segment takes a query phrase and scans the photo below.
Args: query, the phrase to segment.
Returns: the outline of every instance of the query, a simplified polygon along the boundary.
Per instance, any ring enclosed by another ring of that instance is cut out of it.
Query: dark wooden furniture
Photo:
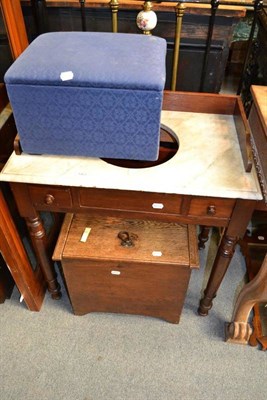
[[[252,329],[248,321],[252,308],[258,303],[267,301],[267,255],[265,258],[259,271],[255,278],[250,282],[244,286],[238,297],[238,299],[235,305],[232,322],[226,326],[226,341],[239,344],[247,344],[249,341],[252,333]],[[259,342],[262,344],[263,350],[267,350],[267,344],[266,335],[264,338],[261,334],[258,338]],[[261,332],[260,328],[257,332]]]
[[[22,296],[28,308],[32,311],[39,311],[41,307],[45,294],[46,289],[45,284],[40,266],[33,268],[27,254],[23,243],[21,234],[15,221],[14,208],[12,204],[12,199],[1,184],[0,189],[0,250],[1,256],[0,291],[0,296],[2,300],[9,297],[14,284],[15,283]],[[28,40],[25,28],[24,21],[19,0],[10,1],[2,0],[0,2],[2,15],[8,36],[10,49],[13,59],[17,58],[28,45]],[[0,141],[0,170],[4,167],[5,163],[13,150],[13,143],[16,133],[16,129],[12,112],[9,106],[5,88],[3,84],[0,84],[0,106],[1,118]]]
[[[20,237],[16,226],[14,222],[5,198],[1,189],[0,190],[0,251],[24,300],[29,309],[33,311],[39,311],[41,307],[45,293],[45,286],[40,266],[35,271],[33,270],[24,246]]]
[[[135,219],[126,219],[110,217],[102,218],[91,216],[87,214],[67,214],[59,238],[58,244],[52,259],[60,260],[74,313],[80,315],[91,312],[109,312],[144,315],[161,318],[173,323],[179,322],[182,309],[191,273],[191,268],[197,268],[199,263],[196,235],[196,227],[174,223]]]
[[[149,193],[88,188],[84,188],[16,183],[10,183],[11,187],[17,202],[20,213],[26,220],[32,236],[38,258],[43,268],[49,291],[55,299],[60,297],[59,288],[51,261],[46,252],[46,236],[42,221],[37,211],[44,210],[58,212],[88,212],[99,215],[120,215],[126,218],[133,217],[148,217],[168,221],[180,221],[186,223],[215,226],[223,226],[227,227],[219,248],[214,264],[211,277],[200,305],[199,313],[206,316],[212,305],[212,301],[218,289],[234,253],[235,246],[239,238],[243,236],[254,208],[254,201],[238,199],[226,199],[190,196],[169,195],[157,193]],[[151,204],[156,201],[160,203],[164,202],[165,206],[163,211],[151,210]],[[214,206],[216,211],[212,213]]]
[[[179,61],[176,90],[187,91],[201,91],[218,93],[222,85],[234,28],[237,22],[247,13],[243,5],[231,7],[221,4],[217,11],[205,76],[202,76],[202,70],[205,58],[205,52],[207,41],[211,10],[210,4],[187,4],[184,9],[179,54]],[[99,1],[91,0],[84,1],[84,22],[81,17],[81,2],[77,0],[72,1],[56,0],[39,1],[34,14],[32,13],[31,2],[22,0],[21,3],[29,39],[31,40],[39,34],[48,31],[81,31],[85,26],[87,31],[112,31],[112,25],[111,20],[112,14],[109,0],[103,0]],[[176,24],[177,2],[153,2],[153,9],[156,13],[158,21],[156,28],[152,30],[153,35],[165,38],[168,44],[167,59],[167,72],[166,89],[171,89],[172,69]],[[143,9],[144,1],[120,0],[117,4],[118,26],[118,32],[135,33],[141,33],[136,24],[136,15]]]
[[[251,321],[252,332],[247,342],[252,346],[257,346],[261,344],[263,350],[267,350],[267,334],[265,326],[266,326],[266,307],[265,307],[267,296],[263,294],[264,285],[267,283],[266,266],[262,267],[267,260],[264,261],[267,251],[267,212],[255,211],[253,214],[249,229],[244,237],[240,242],[241,251],[245,258],[248,280],[249,281],[253,281],[253,287],[256,291],[252,300],[252,302],[256,302],[253,306],[253,312],[252,310],[253,317]],[[247,303],[248,310],[248,314],[250,314],[251,307]],[[246,288],[247,295],[252,289],[252,285],[249,291],[247,287]],[[259,301],[262,296],[263,302]]]
[[[248,62],[244,72],[241,95],[242,99],[247,115],[249,114],[253,101],[253,97],[250,89],[252,85],[263,86],[267,85],[267,4],[266,0],[263,1],[263,6],[258,13],[256,21],[257,23],[257,33],[254,37],[252,44],[250,53],[248,58]]]
[[[241,246],[243,250],[250,274],[250,278],[254,278],[241,290],[235,306],[231,323],[226,326],[226,340],[235,343],[246,344],[250,341],[252,330],[248,320],[252,308],[256,305],[254,323],[254,335],[251,344],[256,345],[257,338],[266,351],[267,345],[267,339],[261,336],[260,320],[258,304],[267,301],[267,265],[266,246],[266,238],[267,232],[266,225],[263,224],[261,228],[256,229],[251,236],[246,235],[245,239]],[[259,218],[262,212],[262,220],[266,219],[267,205],[267,102],[267,87],[263,86],[252,86],[251,91],[253,99],[253,103],[249,118],[249,122],[251,127],[253,148],[257,172],[262,189],[264,200],[256,204],[256,213],[254,213],[254,218]]]
[[[14,287],[14,281],[10,272],[7,266],[3,257],[0,252],[0,304],[4,303],[6,299],[10,298]]]
[[[55,273],[47,248],[47,236],[38,211],[87,213],[105,216],[117,216],[128,218],[154,219],[160,221],[168,221],[205,226],[217,226],[225,228],[205,293],[199,308],[200,315],[207,315],[214,298],[230,262],[238,239],[243,236],[255,206],[255,199],[262,198],[253,172],[246,173],[242,160],[240,147],[237,143],[236,153],[241,176],[233,182],[233,191],[228,192],[229,171],[221,171],[217,162],[223,159],[217,158],[211,165],[208,158],[213,156],[213,147],[205,159],[208,170],[203,171],[203,176],[198,172],[202,166],[194,165],[196,158],[191,165],[195,170],[197,175],[191,183],[187,181],[181,186],[181,182],[185,175],[184,164],[180,165],[182,146],[175,157],[162,168],[171,174],[171,179],[167,178],[170,185],[169,193],[164,189],[167,183],[166,178],[161,169],[151,170],[152,176],[144,169],[139,173],[135,170],[124,173],[120,170],[97,159],[73,159],[61,157],[53,158],[42,156],[13,155],[0,176],[0,179],[9,181],[17,203],[20,215],[25,218],[30,231],[34,246],[52,297],[59,298],[60,292]],[[172,112],[179,111],[185,120],[194,113],[198,116],[202,113],[219,114],[218,125],[220,131],[222,125],[223,115],[230,114],[232,119],[235,114],[237,103],[236,96],[228,96],[181,93],[169,93],[165,94],[163,109],[169,110],[172,120]],[[239,130],[242,148],[247,139],[246,122],[241,115],[234,117],[236,124],[235,136]],[[198,179],[205,178],[207,172],[209,177],[209,185],[203,188],[204,182],[195,188]],[[235,160],[231,159],[225,167],[234,172],[231,163]],[[215,176],[210,176],[209,167],[215,168]],[[238,192],[242,198],[237,195],[237,185],[241,182],[242,190]],[[219,171],[225,175],[220,184],[218,176]],[[248,182],[253,183],[254,189],[247,187]],[[212,131],[214,140],[219,131]],[[122,183],[120,176],[127,176]],[[212,185],[217,186],[211,193]],[[207,134],[209,129],[203,129]],[[177,162],[178,169],[174,166]],[[188,138],[193,137],[189,133]],[[137,173],[139,178],[135,179]]]
[[[9,102],[4,84],[0,84],[0,171],[12,152],[14,147],[13,143],[17,132],[15,123],[12,111]]]
[[[18,57],[28,45],[28,41],[22,12],[19,0],[10,1],[0,0],[1,24],[3,23],[8,37],[8,49],[10,56],[14,59]],[[1,170],[13,150],[13,143],[17,132],[13,115],[4,83],[0,79],[0,170]],[[7,70],[1,70],[2,76]]]
[[[1,56],[0,67],[0,82],[4,82],[4,75],[8,68],[9,68],[13,61],[12,55],[10,49],[8,38],[6,32],[6,30],[1,12],[0,10],[0,52]]]
[[[26,31],[25,26],[24,20],[21,8],[20,1],[18,0],[0,0],[1,11],[5,24],[10,46],[11,52],[14,59],[17,58],[28,45],[28,39]]]
[[[1,170],[13,150],[13,141],[16,134],[16,129],[12,112],[10,108],[8,108],[8,99],[4,84],[0,84],[0,170]],[[14,287],[14,281],[11,274],[1,253],[1,244],[0,246],[0,303],[4,303],[5,299],[10,298]]]
[[[264,201],[257,205],[258,210],[266,211],[267,199],[267,156],[266,158],[267,150],[267,86],[252,86],[251,91],[253,99],[253,104],[249,116],[249,123],[251,128],[252,138],[252,145],[256,167],[257,172],[262,191],[264,197]]]

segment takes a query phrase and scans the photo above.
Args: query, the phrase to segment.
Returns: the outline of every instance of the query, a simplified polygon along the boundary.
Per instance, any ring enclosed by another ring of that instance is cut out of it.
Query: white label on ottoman
[[[62,81],[72,80],[74,76],[73,72],[71,71],[64,71],[66,72],[61,72],[60,77]]]

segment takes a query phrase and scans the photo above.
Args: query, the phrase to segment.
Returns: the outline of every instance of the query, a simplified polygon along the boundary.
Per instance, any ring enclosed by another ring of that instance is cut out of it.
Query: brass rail
[[[118,19],[119,1],[117,0],[111,0],[109,4],[112,12],[112,31],[113,33],[117,33],[118,31]]]
[[[254,19],[249,40],[249,48],[250,50],[255,28],[256,15],[262,6],[263,0],[234,1],[222,0],[200,0],[178,0],[178,2],[174,8],[176,15],[176,22],[174,42],[174,47],[172,67],[171,86],[171,90],[176,90],[178,69],[179,69],[179,53],[183,20],[185,9],[199,5],[210,6],[210,19],[203,65],[202,68],[200,88],[198,89],[201,91],[205,90],[205,80],[207,72],[210,51],[212,40],[213,31],[215,24],[215,20],[219,7],[237,6],[252,9],[254,9]],[[112,17],[112,32],[118,32],[118,18],[119,8],[125,8],[125,1],[114,0],[99,2],[96,0],[95,2],[83,0],[76,0],[80,2],[82,21],[82,29],[86,31],[86,22],[85,7],[95,7],[95,4],[100,4],[100,7],[110,6]],[[162,2],[159,0],[135,0],[135,4],[143,2],[143,12],[151,12],[153,3],[158,10],[159,4],[161,4],[175,4],[173,0],[165,0]],[[32,0],[30,4],[38,4],[40,15],[40,3],[46,8],[46,3],[49,3],[49,0],[45,1],[46,0]],[[143,34],[151,35],[151,30],[146,27],[142,27]],[[249,51],[248,51],[242,74],[244,75],[249,54]],[[240,93],[241,82],[238,90]],[[170,6],[170,10],[173,8]]]
[[[185,7],[182,3],[179,2],[176,7],[176,27],[175,34],[174,51],[173,58],[172,73],[171,90],[174,91],[176,90],[177,74],[178,70],[179,54],[180,43],[181,37],[182,21],[184,13]]]

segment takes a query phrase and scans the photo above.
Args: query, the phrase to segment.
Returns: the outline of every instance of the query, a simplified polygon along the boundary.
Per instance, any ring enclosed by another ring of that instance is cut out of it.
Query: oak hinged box
[[[115,217],[97,217],[86,214],[67,214],[52,259],[61,261],[64,278],[73,310],[76,315],[81,315],[91,312],[105,312],[143,315],[161,318],[173,323],[178,323],[184,302],[192,269],[198,267],[199,262],[196,235],[196,227],[191,225],[139,219],[126,219]]]
[[[34,154],[47,154],[70,155],[139,160],[156,160],[158,156],[160,129],[160,117],[165,77],[166,41],[162,38],[137,34],[92,32],[53,32],[41,35],[35,39],[10,67],[4,78],[17,127],[23,152]]]

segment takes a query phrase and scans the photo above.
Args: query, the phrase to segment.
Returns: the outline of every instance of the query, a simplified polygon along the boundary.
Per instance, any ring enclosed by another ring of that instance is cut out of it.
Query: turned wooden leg
[[[221,283],[229,265],[234,253],[237,241],[237,237],[224,236],[218,249],[217,254],[215,259],[210,277],[206,288],[204,292],[204,296],[200,303],[198,310],[199,315],[204,316],[208,315],[208,311],[212,308],[212,301],[215,296],[218,289]]]
[[[249,315],[253,307],[256,303],[263,302],[267,302],[267,253],[262,265],[258,273],[253,280],[244,286],[239,295],[235,306],[231,323],[227,325],[226,330],[226,341],[234,343],[247,344],[249,340],[252,330],[248,322]]]
[[[227,229],[223,233],[213,266],[211,272],[207,286],[204,292],[204,296],[200,303],[198,310],[199,315],[204,316],[208,315],[208,311],[212,308],[212,301],[217,292],[230,263],[234,253],[237,240],[245,234],[249,222],[253,213],[255,205],[253,201],[247,201],[238,199],[235,204]]]
[[[203,249],[205,248],[205,244],[208,240],[209,239],[209,235],[211,228],[212,227],[206,226],[201,226],[201,230],[198,236],[198,247],[199,249]]]
[[[56,272],[52,263],[47,254],[47,239],[44,227],[40,217],[37,213],[35,218],[26,218],[27,225],[31,236],[33,245],[36,251],[36,255],[41,267],[42,271],[47,283],[48,291],[50,292],[53,299],[57,299],[61,298],[60,286],[57,280]]]

